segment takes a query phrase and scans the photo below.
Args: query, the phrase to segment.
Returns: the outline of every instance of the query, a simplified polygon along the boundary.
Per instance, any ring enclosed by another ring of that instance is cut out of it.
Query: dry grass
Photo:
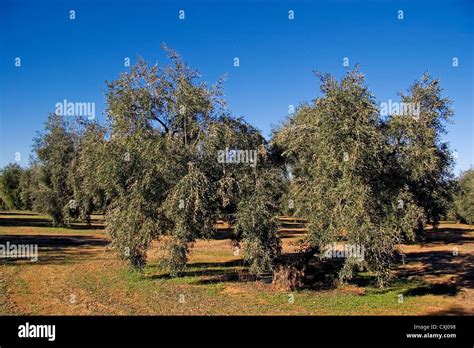
[[[101,229],[101,219],[94,220],[92,229],[78,223],[70,228],[51,228],[46,218],[35,214],[27,215],[23,212],[0,213],[0,242],[35,243],[39,245],[39,261],[0,259],[0,314],[79,315],[342,315],[385,315],[474,314],[473,274],[474,254],[474,227],[465,225],[443,224],[438,231],[427,231],[427,244],[401,246],[407,255],[405,264],[394,270],[395,280],[389,287],[381,289],[372,285],[370,274],[362,274],[350,284],[336,289],[317,285],[291,293],[278,289],[264,281],[250,277],[240,257],[235,255],[230,242],[223,233],[216,239],[196,242],[186,271],[182,277],[171,279],[158,266],[159,243],[154,243],[149,253],[149,263],[142,275],[129,270],[126,264],[118,260],[108,245],[109,241]],[[293,243],[302,235],[287,233],[282,240],[285,253],[294,250]],[[403,294],[403,303],[398,301]]]

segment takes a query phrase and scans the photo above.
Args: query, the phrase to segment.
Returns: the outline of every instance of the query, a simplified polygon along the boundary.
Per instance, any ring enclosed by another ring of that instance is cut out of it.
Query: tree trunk
[[[294,289],[303,287],[307,269],[309,262],[314,255],[319,252],[319,247],[310,247],[304,251],[297,254],[295,258],[288,263],[282,262],[276,265],[273,277],[273,284],[280,288],[287,289]]]

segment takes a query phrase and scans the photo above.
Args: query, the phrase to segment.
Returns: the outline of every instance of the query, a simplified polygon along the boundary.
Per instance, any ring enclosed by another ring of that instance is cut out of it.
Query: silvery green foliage
[[[21,207],[26,210],[32,210],[34,202],[34,192],[38,186],[37,179],[38,175],[37,174],[38,170],[37,166],[33,166],[24,169],[21,174],[20,179],[19,185],[20,195]]]
[[[214,233],[213,225],[217,219],[228,219],[234,222],[239,207],[247,207],[243,200],[255,195],[255,183],[266,179],[271,187],[274,177],[268,175],[273,169],[265,140],[258,131],[240,119],[233,118],[225,111],[220,79],[213,87],[199,81],[199,74],[185,64],[176,52],[165,48],[172,63],[168,67],[149,66],[142,60],[127,73],[122,74],[119,79],[108,84],[107,98],[108,104],[107,112],[108,122],[105,128],[97,127],[84,133],[79,167],[85,185],[102,194],[107,213],[106,217],[107,229],[119,254],[140,269],[145,265],[147,250],[152,240],[164,237],[166,248],[163,263],[173,276],[183,271],[189,250],[197,238],[208,238]],[[254,258],[264,258],[263,264],[268,268],[267,259],[273,259],[278,250],[274,237],[275,229],[273,221],[262,220],[258,231],[239,229],[242,233],[235,235],[235,239],[254,240],[249,249],[258,244],[261,250]],[[255,168],[243,165],[230,165],[217,162],[217,151],[227,148],[260,150],[262,163]],[[271,198],[264,190],[259,190],[271,203],[279,197],[273,190]],[[268,233],[258,241],[260,230]]]
[[[75,148],[76,136],[70,125],[62,116],[54,114],[50,114],[45,124],[45,132],[36,136],[34,145],[35,157],[34,162],[38,167],[37,177],[38,185],[37,189],[34,193],[34,209],[49,215],[52,219],[54,225],[61,225],[65,223],[65,208],[70,200],[74,198],[73,193],[73,189],[68,179],[71,169],[71,164],[75,154]]]
[[[60,115],[50,114],[45,124],[45,130],[35,138],[34,149],[35,153],[30,168],[27,169],[22,177],[22,201],[25,206],[47,214],[52,218],[54,225],[62,225],[78,219],[89,222],[91,213],[100,209],[103,205],[103,196],[98,185],[87,180],[95,169],[84,167],[83,162],[84,153],[91,147],[100,146],[100,141],[96,143],[98,136],[91,137],[92,133],[98,133],[97,125],[84,120],[80,117],[74,118],[67,118]],[[91,172],[85,172],[86,168]]]
[[[464,222],[470,224],[474,224],[474,170],[470,169],[462,173],[459,179],[456,192],[454,199],[454,206],[457,218]]]
[[[453,180],[452,170],[453,158],[447,143],[442,141],[442,135],[446,133],[445,124],[451,117],[453,113],[450,107],[451,101],[441,95],[442,90],[439,81],[426,74],[419,80],[413,83],[406,94],[401,94],[402,102],[420,106],[419,116],[408,113],[401,115],[390,115],[385,122],[385,130],[391,146],[391,154],[395,160],[397,168],[397,177],[406,184],[412,196],[414,203],[423,211],[416,232],[420,237],[426,222],[437,225],[441,218],[447,211],[452,200]]]
[[[165,201],[163,207],[166,216],[173,224],[172,238],[168,241],[167,246],[168,257],[165,260],[165,265],[171,270],[173,275],[180,273],[186,264],[188,248],[194,243],[196,238],[207,238],[211,236],[213,232],[214,214],[214,200],[212,195],[213,191],[210,187],[211,184],[205,174],[196,166],[191,161],[188,165],[188,171],[176,185]]]
[[[241,243],[244,259],[250,266],[250,273],[257,275],[271,271],[274,265],[275,259],[280,255],[281,247],[277,232],[278,225],[275,218],[279,213],[279,204],[286,181],[283,168],[275,158],[274,149],[270,149],[264,138],[256,129],[240,119],[233,119],[227,116],[220,118],[209,127],[208,135],[202,145],[203,153],[214,156],[218,149],[230,148],[249,149],[255,149],[258,160],[257,165],[253,167],[246,165],[232,165],[217,163],[214,159],[203,156],[202,162],[208,170],[209,176],[213,178],[215,194],[217,204],[216,208],[217,216],[227,219],[235,228],[233,238],[236,244]]]
[[[74,200],[78,207],[78,213],[81,220],[90,222],[90,215],[94,212],[99,213],[103,213],[106,203],[106,197],[104,189],[97,182],[98,177],[95,176],[97,163],[102,160],[100,154],[104,146],[104,134],[105,130],[95,121],[91,122],[89,121],[80,120],[81,128],[81,132],[78,138],[76,154],[71,164],[71,169],[69,179],[74,191]]]
[[[364,246],[365,257],[362,263],[350,258],[346,259],[340,274],[342,280],[350,278],[355,267],[364,267],[376,274],[379,284],[385,283],[390,277],[390,268],[395,260],[398,245],[406,235],[413,235],[413,229],[426,217],[404,171],[406,161],[414,160],[409,154],[407,158],[401,158],[385,120],[380,117],[374,97],[364,84],[363,75],[356,69],[345,74],[340,83],[329,75],[320,75],[322,95],[312,103],[301,105],[298,109],[275,134],[274,142],[284,150],[283,154],[291,166],[293,178],[290,185],[289,195],[296,201],[295,214],[309,219],[309,232],[303,244],[301,255],[305,262],[309,261],[308,255],[317,253],[326,245],[342,239],[350,244]],[[425,174],[420,171],[420,179]]]
[[[249,177],[252,181],[253,192],[247,195],[239,202],[236,217],[235,229],[237,234],[242,242],[244,259],[250,264],[250,273],[258,275],[272,271],[274,267],[276,259],[280,256],[281,250],[281,241],[277,234],[278,230],[278,225],[276,218],[279,212],[279,201],[283,184],[283,178],[280,170],[276,169],[267,169]]]
[[[24,173],[24,171],[18,164],[14,163],[10,163],[0,170],[0,198],[5,206],[6,209],[19,209],[22,207],[21,192],[21,179]]]

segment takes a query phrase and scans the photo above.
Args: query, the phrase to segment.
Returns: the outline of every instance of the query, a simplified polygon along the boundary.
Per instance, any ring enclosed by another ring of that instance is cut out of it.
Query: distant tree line
[[[383,117],[358,68],[348,72],[340,81],[329,75],[318,74],[321,81],[321,95],[312,102],[303,104],[274,132],[269,142],[257,129],[228,111],[223,97],[222,80],[211,86],[202,81],[198,72],[186,65],[176,52],[164,47],[172,64],[165,66],[149,66],[142,60],[116,80],[107,83],[107,123],[50,114],[44,129],[34,140],[34,155],[28,168],[9,163],[0,173],[0,209],[31,209],[51,216],[53,225],[60,226],[75,221],[89,221],[92,213],[104,213],[107,231],[118,254],[140,270],[146,265],[148,248],[153,240],[162,239],[166,249],[161,263],[175,276],[183,271],[190,250],[197,239],[210,238],[215,234],[215,222],[221,218],[231,223],[233,246],[240,248],[251,272],[256,275],[272,272],[276,282],[282,281],[292,286],[302,285],[310,258],[322,256],[324,246],[337,240],[342,234],[347,243],[362,245],[366,252],[363,260],[346,258],[338,273],[341,281],[349,280],[356,270],[366,269],[374,273],[380,285],[390,280],[390,269],[395,262],[399,242],[423,239],[423,230],[427,223],[435,225],[450,213],[463,222],[473,223],[473,173],[470,169],[457,180],[452,175],[452,154],[440,138],[452,113],[449,99],[442,97],[439,82],[426,75],[414,83],[400,99],[405,103],[414,103],[420,106],[418,115],[396,114]],[[284,213],[308,219],[308,233],[299,246],[297,257],[290,262],[281,256],[281,243],[276,216]],[[257,165],[218,161],[218,154],[228,149],[257,151]]]

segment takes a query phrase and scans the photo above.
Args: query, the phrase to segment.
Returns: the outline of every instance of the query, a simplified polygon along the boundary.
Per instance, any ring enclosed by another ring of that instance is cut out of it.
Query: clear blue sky
[[[96,115],[103,120],[105,80],[115,79],[124,69],[124,57],[130,57],[133,63],[139,55],[151,63],[165,61],[159,45],[164,42],[180,52],[188,64],[200,70],[205,80],[213,82],[224,73],[228,73],[225,90],[230,110],[236,115],[243,116],[268,136],[272,126],[280,123],[288,113],[288,106],[314,99],[319,93],[318,81],[313,74],[313,70],[329,72],[339,77],[344,73],[343,58],[348,57],[351,66],[360,63],[369,86],[379,102],[398,99],[396,93],[404,90],[425,71],[440,79],[445,94],[454,101],[455,116],[446,139],[459,156],[455,172],[470,168],[474,163],[473,122],[473,1],[202,1],[198,0],[164,1],[47,1],[0,0],[0,167],[14,161],[16,151],[21,153],[21,166],[27,166],[33,138],[57,103],[63,100],[96,103]],[[233,57],[240,57],[240,68],[233,67]],[[69,10],[76,10],[76,20],[69,20]],[[294,10],[295,20],[288,20],[288,10]],[[452,67],[453,56],[459,59],[459,67]],[[180,20],[177,13],[185,9],[185,20]],[[15,67],[15,57],[21,57],[21,67]],[[398,10],[403,10],[404,20],[398,20]]]

